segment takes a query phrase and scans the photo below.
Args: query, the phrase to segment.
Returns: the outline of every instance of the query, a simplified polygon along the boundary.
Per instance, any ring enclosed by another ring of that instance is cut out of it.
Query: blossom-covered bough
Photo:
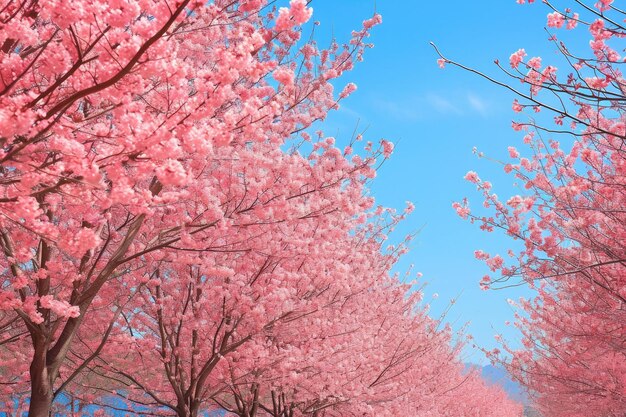
[[[504,163],[505,172],[514,174],[526,191],[503,202],[493,193],[490,184],[471,171],[466,177],[482,192],[485,206],[492,212],[485,215],[470,210],[466,202],[454,204],[459,215],[477,222],[486,230],[501,229],[523,244],[520,252],[509,251],[512,263],[497,255],[476,251],[477,258],[485,260],[492,271],[501,273],[500,278],[485,277],[481,283],[485,288],[511,284],[511,278],[520,277],[538,291],[535,300],[520,300],[520,306],[527,314],[519,316],[517,325],[523,333],[522,350],[506,349],[512,357],[506,359],[510,372],[529,388],[545,416],[620,416],[625,407],[626,379],[625,329],[626,280],[626,140],[624,59],[621,41],[626,34],[626,12],[613,0],[602,0],[595,3],[581,1],[563,2],[543,2],[549,9],[547,30],[560,58],[558,65],[544,65],[540,57],[527,58],[527,51],[521,48],[510,56],[510,69],[498,65],[514,81],[504,83],[477,71],[473,71],[512,91],[518,96],[513,103],[514,112],[531,111],[550,114],[554,122],[513,122],[513,129],[525,132],[524,141],[531,149],[531,156],[525,159],[515,147],[508,148],[512,162]],[[560,41],[556,34],[561,29],[577,31],[587,30],[589,53],[577,52],[586,47],[572,41]],[[469,69],[440,55],[440,65],[451,64]]]
[[[166,1],[6,1],[0,6],[0,249],[0,404],[7,415],[49,416],[52,411],[69,414],[92,404],[95,415],[117,410],[148,415],[194,416],[218,408],[243,416],[340,415],[398,415],[407,410],[415,415],[440,415],[457,392],[499,393],[464,373],[448,330],[440,330],[420,309],[417,292],[410,297],[389,271],[405,247],[382,248],[388,232],[407,214],[374,207],[365,183],[375,176],[376,163],[392,154],[392,143],[352,145],[340,151],[332,138],[311,137],[308,129],[357,88],[350,83],[337,95],[331,83],[361,59],[369,32],[382,19],[375,14],[343,45],[334,42],[326,50],[300,36],[313,11],[304,0],[293,0],[279,9],[266,0]],[[300,135],[307,150],[287,152],[287,141]],[[471,404],[478,416],[494,407],[485,399]],[[511,416],[518,406],[507,402]]]

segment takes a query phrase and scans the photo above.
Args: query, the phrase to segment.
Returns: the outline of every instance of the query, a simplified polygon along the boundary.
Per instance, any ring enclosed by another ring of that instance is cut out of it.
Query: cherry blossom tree
[[[389,291],[364,294],[369,306],[367,313],[375,312],[369,322],[354,322],[351,333],[335,333],[328,336],[318,336],[313,347],[307,343],[301,359],[284,363],[280,357],[265,371],[258,369],[247,385],[234,380],[230,392],[224,393],[218,401],[223,407],[241,417],[259,415],[280,417],[293,415],[314,416],[394,416],[408,413],[418,416],[470,415],[475,416],[521,416],[522,406],[510,400],[500,387],[487,387],[475,371],[468,372],[459,359],[459,346],[451,349],[450,328],[437,329],[437,323],[425,315],[422,308],[412,314],[410,304],[387,298],[392,294],[402,296],[403,289],[396,287],[394,291]],[[299,384],[289,384],[293,378],[300,378]],[[352,314],[351,317],[368,317],[368,314]],[[406,311],[398,312],[396,306],[402,306]],[[333,342],[325,347],[329,339]]]
[[[238,151],[238,158],[225,158],[211,175],[221,180],[220,193],[215,196],[227,210],[227,220],[206,234],[202,241],[188,242],[186,254],[151,260],[153,267],[130,315],[125,316],[118,329],[127,328],[127,333],[105,348],[106,358],[89,369],[96,374],[113,374],[139,389],[141,403],[146,393],[158,405],[168,407],[180,415],[196,415],[198,409],[220,385],[220,362],[233,354],[251,361],[280,323],[311,314],[326,304],[337,304],[351,292],[364,289],[375,281],[355,278],[362,276],[368,263],[363,261],[367,256],[374,257],[379,248],[368,245],[357,251],[350,233],[360,226],[379,234],[383,233],[365,220],[375,214],[367,212],[374,200],[363,193],[364,182],[374,174],[372,165],[385,151],[384,143],[371,157],[347,160],[349,151],[339,152],[330,137],[314,144],[316,150],[305,158],[297,153],[275,155],[257,167],[263,174],[248,169],[252,158],[259,159],[254,145]],[[380,267],[369,274],[380,280]],[[401,219],[402,215],[393,217],[392,225]],[[136,352],[129,352],[129,346],[136,346]]]
[[[498,388],[481,388],[490,395],[458,405],[457,392],[475,398],[482,386],[476,375],[464,376],[464,365],[458,361],[459,347],[452,348],[449,329],[437,330],[438,324],[426,316],[426,310],[417,304],[422,294],[415,292],[407,296],[408,286],[396,283],[389,270],[405,249],[403,244],[384,253],[383,246],[389,232],[412,208],[400,214],[381,208],[371,209],[373,201],[362,192],[378,158],[384,157],[390,146],[383,142],[369,157],[347,160],[350,151],[338,152],[332,139],[320,139],[306,158],[296,152],[268,158],[263,179],[243,169],[256,152],[251,146],[238,151],[238,158],[223,158],[211,175],[221,179],[219,198],[228,218],[201,241],[189,242],[185,253],[151,259],[152,272],[142,277],[135,292],[117,288],[118,293],[129,293],[131,307],[120,310],[110,307],[106,320],[94,321],[100,328],[78,333],[79,345],[70,352],[84,364],[81,374],[60,388],[81,402],[121,410],[123,405],[110,399],[114,394],[123,398],[126,412],[194,416],[202,411],[221,408],[242,416],[265,415],[395,415],[405,410],[423,413],[432,408],[444,415],[452,408],[458,416],[473,410],[479,415],[519,415],[519,406],[506,399],[496,408],[486,399],[499,394]],[[107,345],[102,345],[98,336],[111,331]],[[329,177],[328,166],[339,168]]]
[[[409,286],[398,284],[389,271],[406,248],[402,245],[383,251],[388,232],[413,208],[409,205],[401,215],[384,208],[371,209],[372,200],[362,193],[378,157],[384,157],[391,147],[385,142],[368,157],[348,160],[349,150],[338,152],[331,139],[320,139],[306,158],[296,153],[270,159],[264,181],[255,181],[247,175],[229,175],[251,149],[240,152],[240,160],[229,158],[223,164],[222,206],[232,206],[228,224],[214,231],[213,247],[203,247],[200,256],[159,260],[159,276],[148,281],[135,313],[118,327],[127,333],[114,336],[101,355],[75,385],[88,384],[123,397],[127,408],[136,412],[146,407],[154,413],[196,416],[200,411],[218,408],[246,417],[258,415],[396,415],[403,410],[426,410],[432,407],[442,411],[453,407],[456,391],[474,395],[480,380],[464,376],[464,367],[458,360],[459,348],[450,348],[450,329],[437,330],[437,325],[418,304],[420,292],[408,294]],[[474,409],[480,415],[488,415],[494,410],[492,402],[477,399],[472,405],[457,406],[457,415]],[[498,407],[499,413],[509,407],[505,415],[518,416],[519,406],[507,399]],[[82,398],[93,403],[101,398],[100,392],[87,392]],[[332,177],[327,176],[329,164],[338,168]]]
[[[192,252],[221,245],[210,241],[237,208],[223,205],[218,196],[225,185],[217,172],[223,158],[242,158],[254,181],[265,181],[263,167],[272,164],[286,140],[322,118],[355,88],[351,84],[336,97],[331,82],[360,60],[370,28],[381,21],[377,15],[367,21],[344,48],[337,43],[322,51],[312,42],[300,42],[301,28],[313,12],[303,0],[292,0],[288,6],[276,10],[262,0],[202,2],[149,0],[137,2],[96,1],[77,5],[61,1],[8,1],[1,7],[0,152],[2,187],[0,194],[0,233],[3,273],[0,293],[2,368],[2,388],[9,393],[23,393],[28,397],[29,416],[47,416],[55,393],[94,361],[95,355],[80,356],[76,341],[80,332],[96,332],[79,338],[90,341],[94,355],[104,348],[126,306],[157,276],[158,264]],[[324,176],[333,177],[334,167],[328,166]]]
[[[490,184],[471,171],[466,177],[483,193],[484,205],[492,211],[484,215],[470,209],[467,201],[454,204],[457,212],[488,231],[500,229],[519,242],[522,250],[508,252],[511,262],[500,256],[477,251],[477,258],[484,260],[492,271],[500,273],[500,277],[486,276],[480,284],[486,288],[510,283],[512,278],[520,277],[538,291],[536,299],[514,303],[526,313],[519,315],[517,325],[523,333],[523,350],[515,350],[505,346],[510,356],[493,355],[496,360],[506,360],[511,373],[529,388],[541,410],[548,416],[614,416],[623,414],[626,382],[623,375],[626,369],[624,311],[626,300],[626,170],[624,96],[626,82],[622,74],[619,42],[626,34],[623,11],[611,0],[602,0],[592,4],[582,1],[573,1],[570,7],[548,1],[542,2],[550,8],[546,27],[561,59],[559,65],[544,65],[540,57],[528,57],[523,48],[510,55],[510,69],[497,65],[517,83],[504,83],[440,56],[440,65],[453,64],[477,73],[517,94],[512,108],[516,113],[529,109],[541,113],[529,122],[513,122],[513,129],[525,132],[524,141],[530,148],[530,157],[525,157],[514,147],[508,148],[512,161],[503,165],[524,186],[525,191],[503,202],[493,192]],[[560,41],[556,34],[561,29],[588,30],[590,53],[575,53],[577,42]],[[543,116],[547,113],[553,120],[553,124]]]

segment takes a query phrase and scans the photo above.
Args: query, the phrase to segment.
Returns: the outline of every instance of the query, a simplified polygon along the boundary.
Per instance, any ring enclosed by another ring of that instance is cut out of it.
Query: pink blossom
[[[488,290],[492,282],[491,277],[487,275],[484,275],[479,284],[481,289],[484,290]]]
[[[536,70],[538,70],[540,69],[542,65],[542,61],[541,57],[533,57],[529,59],[527,63],[527,66]]]
[[[245,12],[251,12],[257,10],[261,7],[263,1],[259,0],[246,0],[241,2],[239,6],[239,10]]]
[[[441,58],[437,59],[437,61],[438,67],[443,69],[445,67],[446,61],[445,59]]]
[[[290,0],[290,8],[282,7],[279,9],[278,16],[276,20],[275,29],[277,31],[284,31],[305,23],[309,20],[313,13],[313,9],[308,7],[306,0]]]
[[[341,92],[339,96],[342,99],[347,97],[352,93],[357,90],[357,85],[353,83],[348,83]]]
[[[177,186],[183,185],[187,179],[187,175],[183,166],[179,161],[173,159],[169,159],[156,169],[156,173],[157,177],[162,184],[166,186],[170,185]]]
[[[524,49],[520,49],[514,53],[510,55],[509,61],[512,68],[518,68],[519,64],[523,61],[523,59],[526,55],[525,51]]]
[[[614,0],[599,0],[595,5],[596,8],[602,12],[610,9],[610,7]]]
[[[579,15],[578,13],[574,13],[572,16],[567,19],[567,23],[566,28],[570,30],[575,28],[576,27],[578,23]]]
[[[608,51],[606,51],[606,56],[608,61],[611,62],[618,62],[621,58],[621,56],[616,51],[612,49],[608,49]]]
[[[595,77],[587,77],[589,78],[585,78],[585,82],[589,85],[590,88],[598,89],[602,89],[606,88],[609,84],[609,78],[607,77],[603,78]]]
[[[34,197],[26,196],[21,196],[16,200],[18,200],[13,209],[14,214],[16,215],[18,219],[23,219],[28,222],[35,221],[43,212],[40,208],[38,202]]]
[[[280,67],[273,72],[273,78],[283,85],[288,86],[293,86],[295,79],[295,75],[293,71],[285,67]]]
[[[509,154],[511,158],[519,158],[519,153],[515,147],[509,146],[508,149]]]
[[[385,158],[389,158],[390,157],[392,153],[394,148],[394,144],[391,142],[383,139],[382,141],[381,139],[381,145],[383,149],[383,154]]]
[[[534,137],[534,132],[530,132],[532,133],[526,134],[523,138],[523,142],[526,144],[530,144],[532,141]]]
[[[523,199],[521,196],[517,195],[513,196],[507,200],[506,204],[513,208],[516,208],[522,203]]]
[[[42,307],[50,310],[59,316],[68,318],[72,317],[75,318],[80,316],[80,309],[76,306],[72,306],[68,303],[64,301],[55,300],[52,295],[47,295],[40,297],[39,301]]]
[[[477,184],[480,182],[480,179],[476,172],[472,171],[468,171],[464,177],[464,179],[470,182]]]
[[[31,321],[36,324],[40,324],[44,322],[44,319],[42,315],[38,310],[36,303],[37,303],[37,296],[27,296],[22,305],[22,309],[28,316]]]
[[[496,255],[496,256],[490,258],[486,260],[486,262],[489,268],[493,271],[495,271],[499,269],[503,266],[504,261],[502,257],[500,255]]]
[[[307,7],[307,0],[290,0],[290,10],[296,25],[301,25],[307,22],[311,17],[313,12],[313,8]]]
[[[590,25],[589,30],[593,36],[595,40],[605,40],[611,38],[612,36],[611,32],[605,29],[605,22],[601,19],[597,19]]]
[[[553,66],[547,66],[542,72],[541,77],[542,75],[542,82],[546,80],[551,80],[551,81],[556,79],[556,76],[557,68]]]
[[[375,14],[372,18],[368,19],[363,22],[363,26],[365,30],[368,30],[374,26],[378,25],[378,24],[382,23],[382,16],[379,14]]]
[[[556,11],[547,15],[548,20],[547,23],[548,27],[551,27],[560,28],[564,25],[565,19],[564,17],[560,12]]]
[[[512,126],[513,130],[517,131],[521,131],[523,129],[524,125],[516,122],[512,122]]]
[[[470,212],[469,206],[468,208],[467,205],[462,205],[457,202],[454,202],[452,206],[460,217],[464,219],[465,219],[469,216]]]
[[[96,247],[101,243],[101,239],[96,234],[94,230],[90,228],[80,228],[75,234],[69,241],[67,247],[68,251],[77,256],[81,256],[90,250]]]

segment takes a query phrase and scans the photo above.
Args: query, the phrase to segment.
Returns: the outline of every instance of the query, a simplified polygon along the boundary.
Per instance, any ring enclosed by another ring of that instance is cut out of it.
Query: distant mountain
[[[488,382],[502,386],[508,394],[510,398],[523,404],[528,406],[528,397],[521,385],[511,379],[507,371],[500,367],[492,365],[487,365],[482,367],[481,373],[483,378]]]
[[[542,417],[540,413],[536,410],[533,408],[529,406],[525,406],[524,409],[524,417]]]
[[[502,387],[511,399],[524,405],[524,417],[541,417],[541,414],[531,406],[528,396],[520,384],[512,380],[509,374],[504,368],[492,365],[488,365],[481,367],[474,364],[467,364],[467,368],[475,368],[479,369],[484,380],[491,384],[496,384]]]

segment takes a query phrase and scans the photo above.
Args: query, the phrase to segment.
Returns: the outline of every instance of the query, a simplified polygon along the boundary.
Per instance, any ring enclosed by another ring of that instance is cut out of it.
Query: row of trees
[[[544,415],[550,417],[569,416],[623,416],[626,404],[626,82],[622,70],[624,63],[622,39],[626,36],[625,13],[613,0],[602,0],[593,4],[574,0],[570,6],[543,1],[550,9],[547,22],[548,33],[561,58],[559,66],[544,65],[539,57],[528,58],[524,49],[511,54],[510,69],[501,67],[515,82],[505,83],[480,74],[517,93],[513,108],[517,113],[527,109],[540,114],[529,122],[513,123],[514,130],[525,131],[524,141],[530,148],[530,157],[524,158],[514,147],[508,148],[512,161],[503,165],[525,189],[521,194],[501,202],[487,183],[471,172],[466,178],[476,184],[491,212],[484,215],[470,211],[466,203],[455,205],[459,214],[479,223],[487,230],[501,229],[520,243],[521,251],[508,251],[512,260],[478,251],[477,257],[486,261],[492,271],[501,273],[499,278],[485,277],[482,283],[485,287],[502,285],[520,277],[538,292],[536,298],[516,303],[521,310],[517,322],[523,336],[521,350],[505,346],[506,355],[493,354],[494,360],[505,363],[510,373],[526,386]],[[590,52],[579,52],[580,46],[569,47],[555,35],[559,29],[588,30]],[[555,121],[553,125],[541,118],[546,114]],[[442,63],[457,64],[441,56]]]
[[[194,416],[217,409],[241,417],[404,415],[435,416],[517,416],[522,411],[498,388],[486,386],[475,372],[466,370],[459,358],[460,345],[450,330],[427,316],[418,292],[409,292],[390,272],[406,245],[384,247],[387,235],[407,213],[376,207],[366,188],[378,163],[392,153],[390,142],[360,144],[360,135],[341,151],[331,138],[309,136],[308,129],[356,88],[351,84],[335,95],[331,82],[360,60],[371,28],[382,21],[376,14],[345,44],[320,49],[313,40],[301,40],[302,28],[313,12],[305,0],[294,0],[278,9],[265,0],[166,1],[162,0],[73,2],[24,0],[5,2],[0,9],[0,249],[0,403],[6,415],[44,416],[85,412],[93,404],[97,415],[122,410],[136,415]]]

